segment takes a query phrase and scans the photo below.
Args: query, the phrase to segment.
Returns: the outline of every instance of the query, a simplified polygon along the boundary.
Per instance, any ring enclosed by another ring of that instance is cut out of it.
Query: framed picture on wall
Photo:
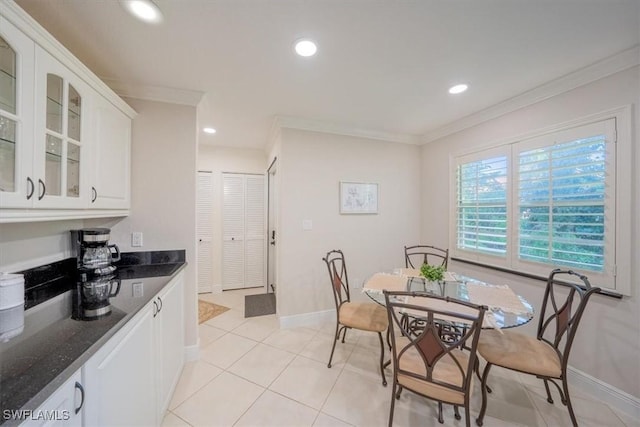
[[[378,183],[366,183],[350,182],[340,181],[340,214],[378,214]]]

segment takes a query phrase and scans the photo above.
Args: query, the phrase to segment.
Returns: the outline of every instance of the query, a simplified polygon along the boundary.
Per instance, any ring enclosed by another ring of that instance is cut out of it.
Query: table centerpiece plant
[[[429,264],[425,263],[421,266],[420,272],[422,276],[429,282],[439,282],[443,281],[444,277],[444,272],[446,271],[444,266],[433,266]]]

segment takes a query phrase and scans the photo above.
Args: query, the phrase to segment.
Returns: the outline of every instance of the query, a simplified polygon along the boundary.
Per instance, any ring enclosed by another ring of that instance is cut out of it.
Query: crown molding
[[[102,80],[117,94],[122,97],[126,97],[152,101],[156,101],[191,106],[196,106],[200,103],[205,93],[201,91],[190,90],[130,83],[126,83],[118,80],[103,78]]]
[[[421,143],[425,144],[496,118],[506,114],[542,101],[603,78],[639,65],[640,61],[640,45],[636,45],[630,48],[576,71],[549,82],[502,102],[438,128],[422,135]]]
[[[276,116],[274,120],[274,126],[278,128],[285,128],[326,133],[347,136],[357,137],[392,142],[416,145],[420,145],[422,141],[420,136],[416,135],[386,132],[360,128],[347,125],[334,123],[320,120],[310,119],[288,116]]]

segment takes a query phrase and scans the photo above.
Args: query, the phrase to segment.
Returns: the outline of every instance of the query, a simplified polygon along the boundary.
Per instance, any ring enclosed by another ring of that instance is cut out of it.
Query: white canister
[[[23,332],[24,328],[24,303],[19,305],[5,310],[0,310],[0,342],[5,342]]]
[[[20,305],[24,305],[24,276],[21,274],[0,273],[0,310],[8,309]]]

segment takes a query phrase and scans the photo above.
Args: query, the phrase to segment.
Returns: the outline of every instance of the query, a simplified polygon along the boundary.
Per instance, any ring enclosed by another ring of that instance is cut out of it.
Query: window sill
[[[506,268],[494,266],[489,265],[461,258],[451,257],[451,260],[472,265],[481,267],[493,270],[507,273],[522,277],[541,281],[546,282],[548,278],[546,277],[514,270]],[[597,294],[617,299],[622,299],[624,295],[605,289],[601,289]]]

